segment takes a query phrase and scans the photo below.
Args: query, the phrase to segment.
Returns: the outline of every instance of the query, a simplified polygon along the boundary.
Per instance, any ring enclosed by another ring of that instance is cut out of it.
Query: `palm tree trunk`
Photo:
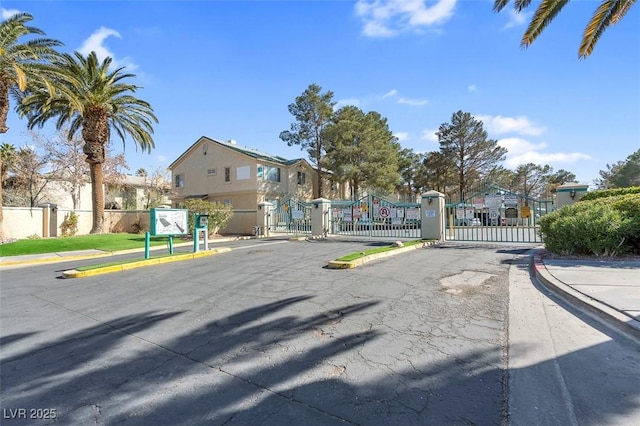
[[[103,179],[102,163],[90,163],[90,173],[92,189],[92,228],[89,234],[99,234],[104,233],[104,202]]]

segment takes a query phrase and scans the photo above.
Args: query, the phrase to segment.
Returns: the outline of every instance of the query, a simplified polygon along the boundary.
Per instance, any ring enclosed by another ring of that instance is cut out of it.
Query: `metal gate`
[[[336,235],[382,237],[413,238],[420,238],[421,233],[420,226],[420,203],[394,203],[375,195],[368,195],[356,201],[332,201],[329,210],[329,232]]]
[[[290,198],[280,202],[270,213],[269,218],[269,229],[271,233],[298,234],[311,234],[311,212],[312,204],[306,202]]]
[[[537,222],[540,217],[554,209],[553,201],[545,201],[529,198],[496,186],[491,185],[479,188],[469,196],[462,198],[457,201],[446,204],[446,239],[460,241],[515,242],[542,243]]]

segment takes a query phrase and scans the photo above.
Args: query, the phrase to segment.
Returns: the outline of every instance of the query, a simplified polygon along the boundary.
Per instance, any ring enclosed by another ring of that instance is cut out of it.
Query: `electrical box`
[[[195,227],[199,229],[209,228],[208,227],[208,223],[209,215],[204,215],[196,214],[195,219]]]

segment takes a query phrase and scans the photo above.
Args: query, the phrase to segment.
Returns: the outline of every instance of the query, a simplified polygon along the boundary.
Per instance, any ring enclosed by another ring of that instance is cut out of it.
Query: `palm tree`
[[[59,41],[46,38],[35,38],[25,42],[20,42],[21,38],[25,36],[46,34],[41,30],[28,25],[29,21],[33,20],[33,16],[27,13],[18,13],[1,22],[0,23],[0,134],[8,132],[6,121],[10,107],[9,100],[9,94],[24,91],[33,79],[39,79],[43,77],[42,64],[58,53],[53,48],[63,44]],[[2,201],[1,194],[2,188],[0,188],[0,240],[3,236],[2,222],[3,218],[2,211]],[[0,168],[2,168],[2,159],[0,159]]]
[[[1,161],[0,168],[0,182],[1,180],[0,190],[3,186],[8,176],[8,172],[11,167],[14,160],[16,156],[16,150],[15,145],[6,143],[2,143],[0,146],[0,157]]]
[[[585,29],[579,50],[579,58],[587,58],[592,52],[602,33],[609,27],[619,22],[634,4],[636,0],[602,0]],[[521,41],[521,46],[528,47],[543,31],[546,27],[570,0],[542,0],[535,13]],[[516,12],[520,12],[530,5],[531,0],[514,0],[514,5]],[[499,12],[508,4],[510,0],[495,0],[493,8],[494,12]]]
[[[100,63],[94,51],[85,57],[78,51],[74,55],[63,53],[51,63],[51,86],[44,84],[27,91],[18,109],[22,115],[28,117],[28,128],[41,127],[49,120],[55,118],[57,129],[68,123],[70,127],[69,139],[80,129],[84,141],[83,152],[89,165],[92,189],[93,223],[90,233],[103,233],[104,192],[103,185],[103,164],[105,160],[105,148],[109,141],[112,129],[125,144],[125,137],[129,136],[141,150],[150,152],[154,146],[152,124],[158,122],[150,104],[131,95],[140,87],[122,81],[136,75],[123,73],[123,67],[109,71],[113,59],[108,57]]]

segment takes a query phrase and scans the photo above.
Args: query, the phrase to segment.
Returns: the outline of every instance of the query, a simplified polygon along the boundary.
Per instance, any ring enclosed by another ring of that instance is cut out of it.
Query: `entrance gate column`
[[[422,194],[421,201],[421,210],[422,214],[421,221],[421,239],[427,239],[436,240],[441,242],[445,240],[445,195],[434,190]]]
[[[263,202],[258,204],[258,208],[256,225],[256,229],[255,236],[263,236],[268,237],[270,233],[269,231],[270,221],[270,217],[274,207],[273,203],[267,202]]]
[[[329,213],[331,204],[330,200],[322,198],[312,200],[313,207],[311,213],[311,236],[326,236],[329,229]]]

